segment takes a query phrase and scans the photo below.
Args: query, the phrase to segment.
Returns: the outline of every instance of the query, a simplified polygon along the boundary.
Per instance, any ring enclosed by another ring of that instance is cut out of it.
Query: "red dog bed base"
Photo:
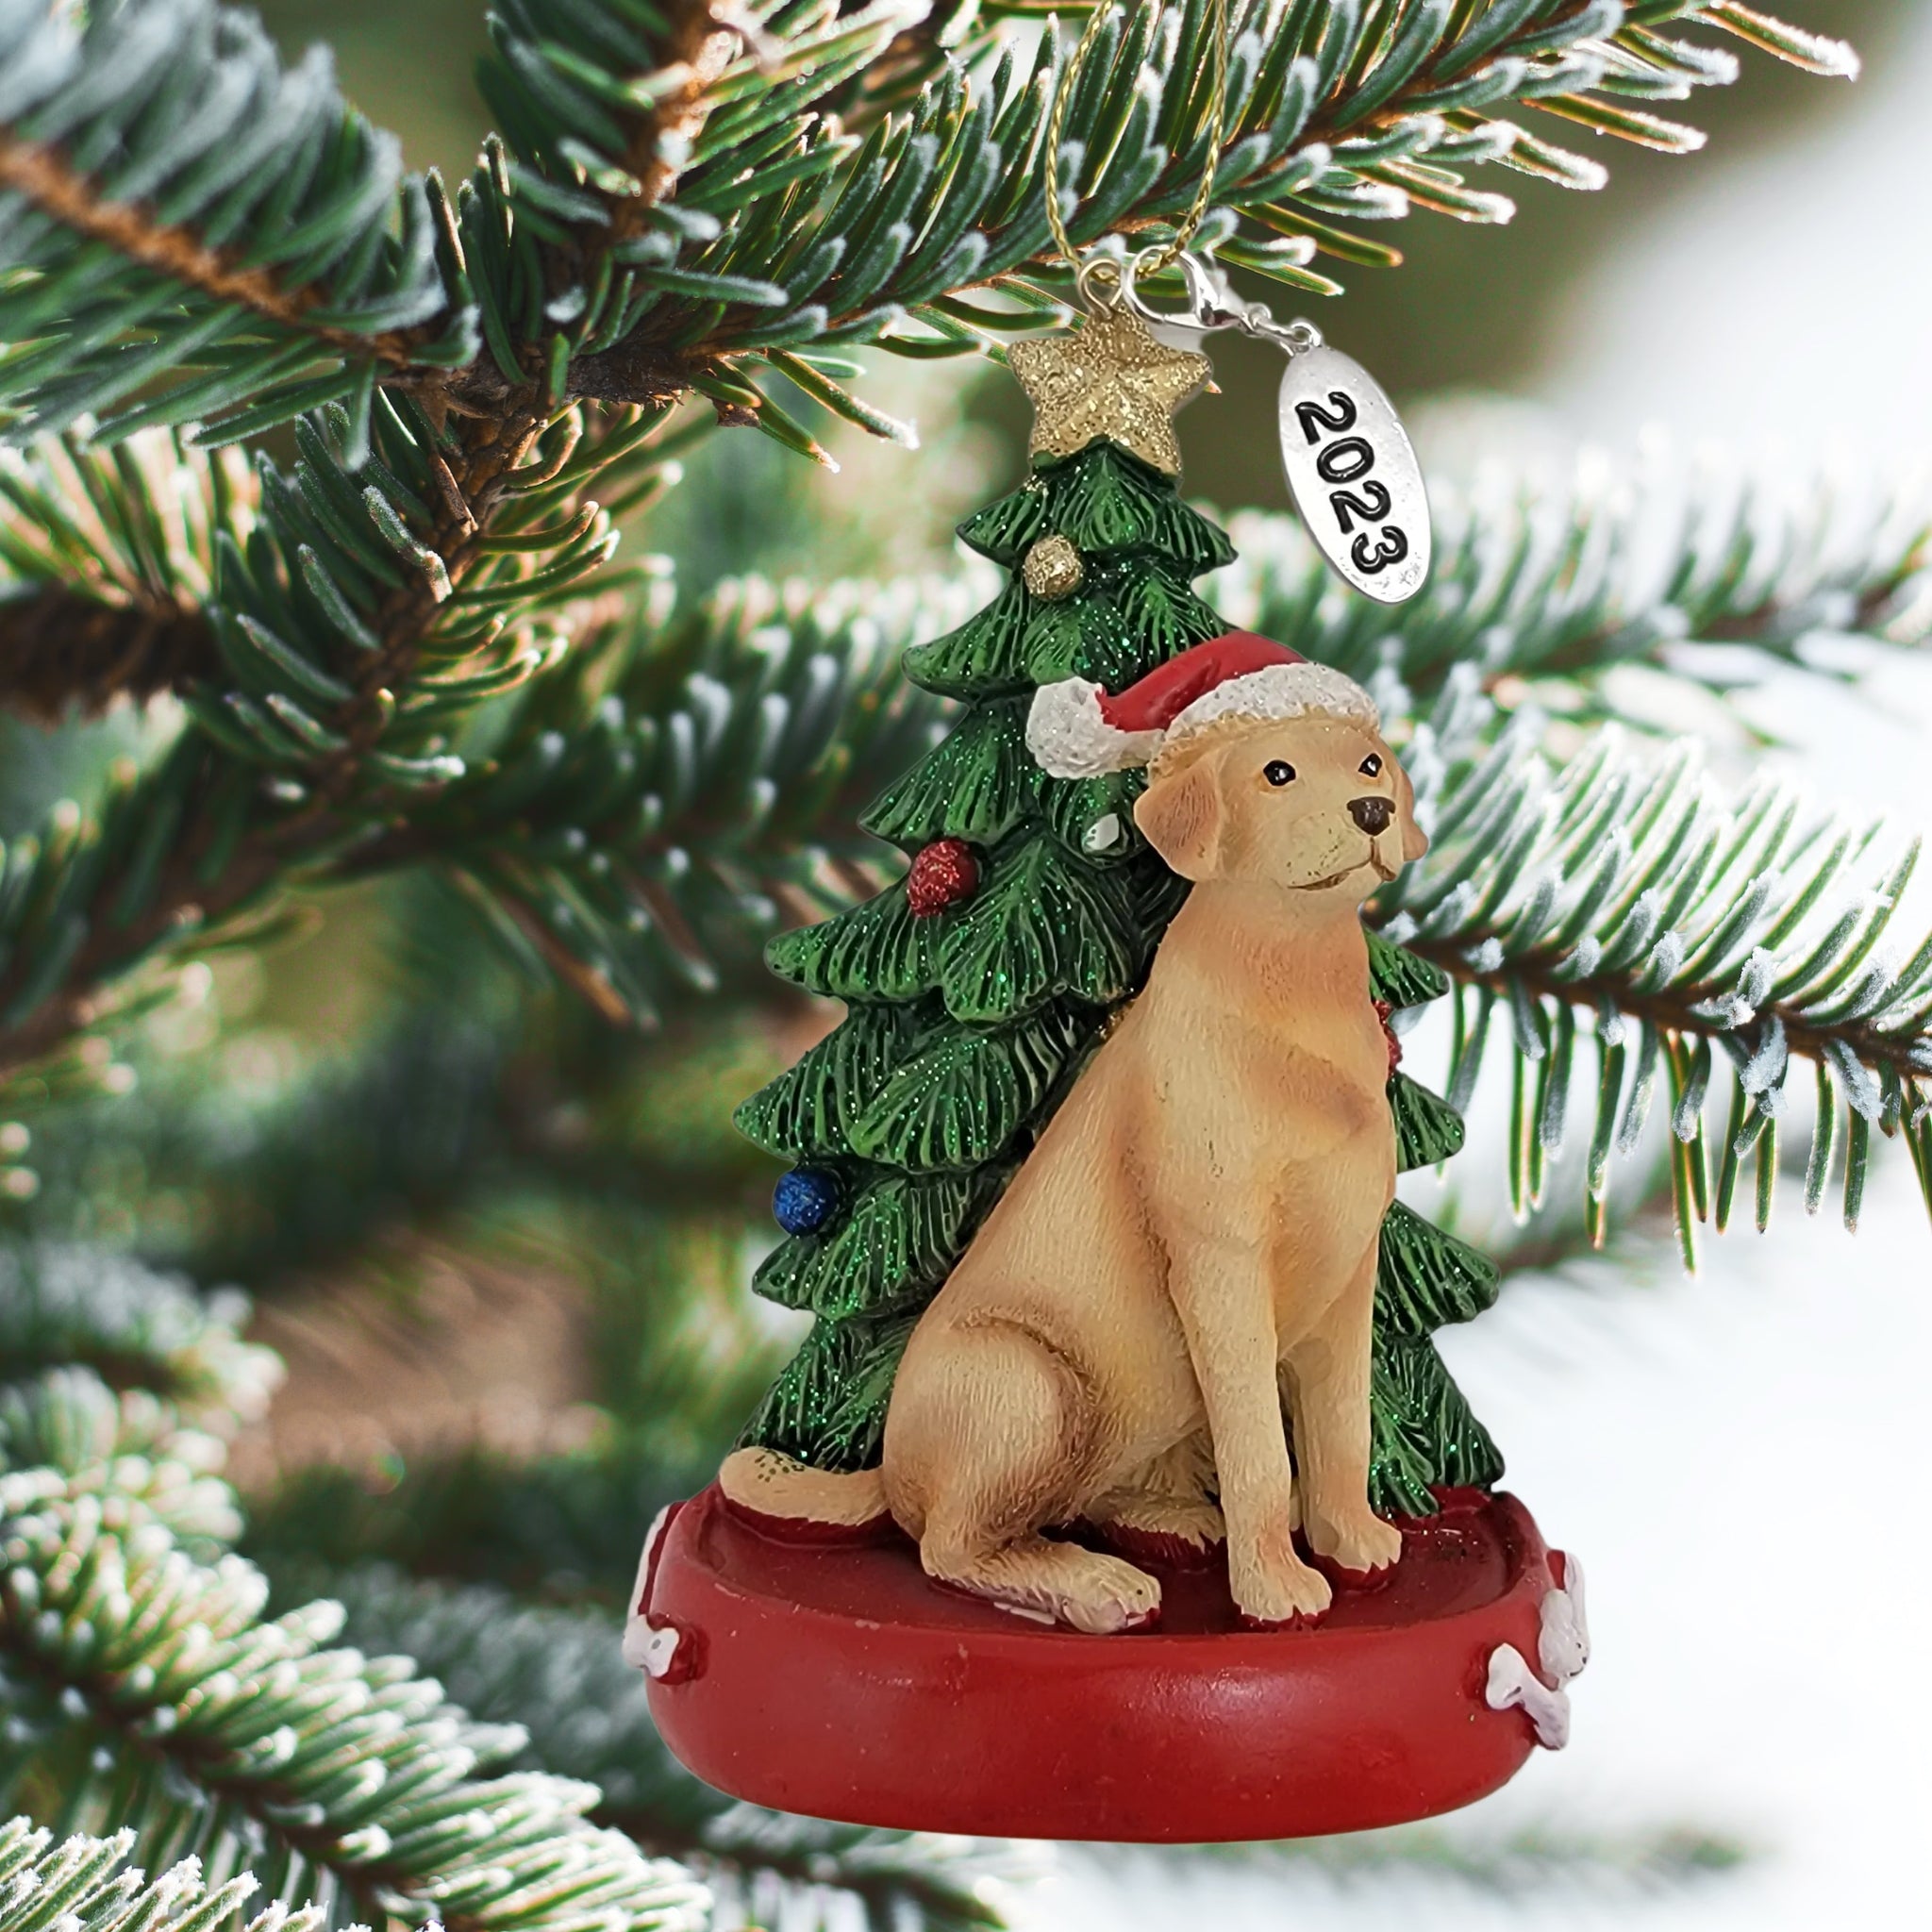
[[[1367,1590],[1340,1581],[1331,1612],[1312,1630],[1242,1629],[1219,1558],[1206,1569],[1162,1569],[1162,1621],[1149,1633],[1097,1638],[1027,1622],[927,1581],[912,1546],[893,1531],[861,1544],[779,1538],[738,1517],[714,1486],[659,1519],[641,1565],[625,1653],[649,1673],[652,1711],[669,1746],[694,1774],[731,1794],[772,1807],[859,1824],[974,1835],[1144,1841],[1237,1840],[1335,1833],[1415,1820],[1472,1802],[1501,1787],[1541,1741],[1559,1744],[1568,1729],[1562,1681],[1582,1663],[1580,1582],[1511,1495],[1450,1494],[1440,1516],[1406,1524],[1402,1561]]]

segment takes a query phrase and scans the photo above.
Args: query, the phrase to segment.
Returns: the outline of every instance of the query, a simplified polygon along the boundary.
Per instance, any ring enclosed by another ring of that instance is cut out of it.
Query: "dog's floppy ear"
[[[1134,818],[1143,835],[1175,873],[1196,882],[1209,875],[1217,866],[1222,832],[1219,758],[1211,754],[1195,758],[1180,771],[1156,780],[1135,804]]]
[[[1414,815],[1414,794],[1412,783],[1399,760],[1392,760],[1397,794],[1398,819],[1402,841],[1402,853],[1405,862],[1411,862],[1424,857],[1431,847],[1429,840],[1417,824]]]

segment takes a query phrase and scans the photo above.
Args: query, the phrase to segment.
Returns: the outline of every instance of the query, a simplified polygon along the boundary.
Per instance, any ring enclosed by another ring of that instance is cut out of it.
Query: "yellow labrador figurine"
[[[1084,1521],[1117,1547],[1202,1552],[1225,1537],[1232,1598],[1250,1622],[1274,1626],[1320,1616],[1331,1587],[1294,1549],[1293,1531],[1341,1569],[1368,1573],[1398,1559],[1400,1533],[1372,1514],[1367,1496],[1371,1324],[1380,1231],[1397,1174],[1386,1039],[1371,998],[1361,901],[1425,850],[1407,783],[1359,686],[1267,640],[1239,632],[1194,648],[1116,698],[1077,678],[1038,692],[1027,737],[1043,768],[1060,777],[1150,764],[1135,820],[1148,841],[1194,888],[1162,941],[1145,989],[1126,1010],[914,1329],[890,1400],[881,1468],[850,1474],[814,1471],[767,1450],[736,1451],[720,1474],[728,1499],[761,1516],[855,1524],[890,1510],[935,1579],[1088,1632],[1129,1631],[1158,1619],[1159,1583],[1130,1561],[1041,1533]]]

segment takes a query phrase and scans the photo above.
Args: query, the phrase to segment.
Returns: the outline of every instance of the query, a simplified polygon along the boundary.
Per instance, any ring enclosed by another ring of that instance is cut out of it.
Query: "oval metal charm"
[[[1431,532],[1425,486],[1414,451],[1388,396],[1363,368],[1345,354],[1324,345],[1292,355],[1280,390],[1279,415],[1284,468],[1297,511],[1329,565],[1355,589],[1384,604],[1401,603],[1421,590],[1431,561]]]

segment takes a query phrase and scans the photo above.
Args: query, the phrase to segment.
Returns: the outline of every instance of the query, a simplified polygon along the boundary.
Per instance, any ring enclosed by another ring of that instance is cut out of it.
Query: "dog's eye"
[[[1293,781],[1296,775],[1294,768],[1286,761],[1277,759],[1268,762],[1264,767],[1263,774],[1270,786],[1282,787]]]
[[[1361,763],[1358,769],[1361,774],[1371,777],[1378,775],[1382,768],[1382,761],[1378,754],[1370,754]]]

